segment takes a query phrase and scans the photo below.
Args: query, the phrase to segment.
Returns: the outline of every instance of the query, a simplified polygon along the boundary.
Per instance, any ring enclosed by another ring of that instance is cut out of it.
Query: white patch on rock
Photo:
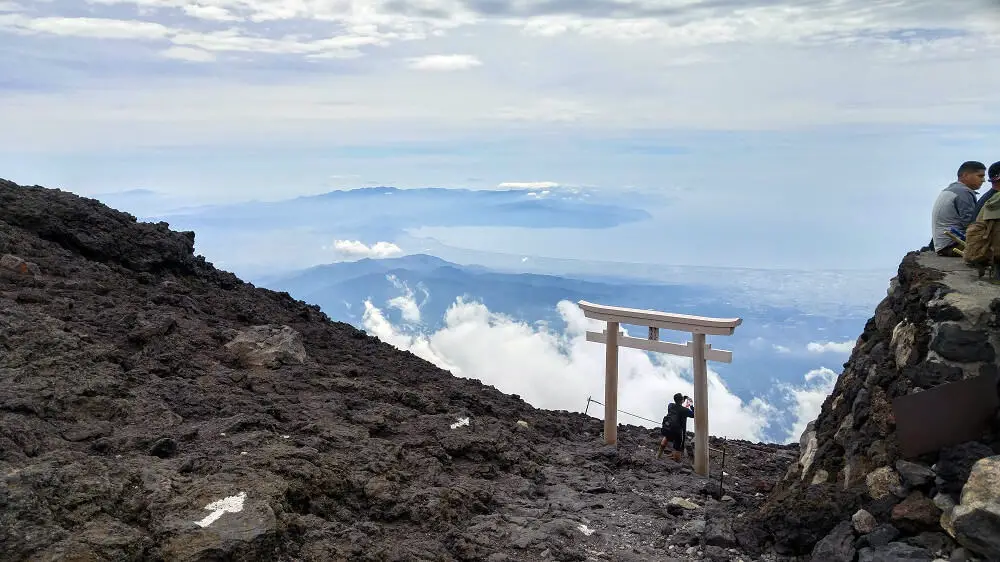
[[[284,364],[303,364],[307,358],[301,335],[296,331],[288,326],[262,325],[252,327],[239,333],[233,340],[224,346],[232,354],[243,367],[258,366],[276,368]]]
[[[801,468],[801,479],[804,480],[809,469],[814,461],[816,452],[818,447],[818,443],[815,428],[815,420],[808,424],[800,439],[800,449],[802,452],[798,463]]]
[[[814,485],[823,484],[827,482],[829,478],[829,474],[828,471],[822,469],[818,469],[815,473],[811,483]]]
[[[584,524],[580,524],[577,528],[578,530],[586,536],[589,536],[591,535],[596,531],[589,528],[585,525]]]
[[[914,357],[915,346],[916,326],[905,320],[894,326],[890,344],[893,351],[897,368],[901,369],[909,365],[910,360]]]
[[[242,511],[247,492],[240,492],[238,495],[229,497],[210,503],[202,509],[213,511],[203,519],[194,523],[202,527],[207,527],[217,520],[225,513],[237,513]]]
[[[698,509],[700,506],[693,502],[689,500],[682,498],[678,497],[674,497],[669,500],[669,505],[673,505],[686,509],[691,510]]]
[[[470,418],[466,417],[467,418],[461,418],[456,422],[450,425],[450,429],[457,429],[457,428],[470,425]]]

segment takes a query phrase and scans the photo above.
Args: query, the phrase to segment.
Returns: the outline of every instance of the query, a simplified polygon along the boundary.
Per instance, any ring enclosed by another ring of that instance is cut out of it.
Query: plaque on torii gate
[[[586,317],[607,322],[607,329],[602,333],[586,332],[587,341],[606,344],[605,418],[604,431],[606,444],[617,444],[617,432],[618,347],[626,347],[693,358],[695,417],[695,450],[694,471],[703,476],[708,474],[709,455],[708,446],[708,395],[707,360],[731,363],[733,352],[713,349],[706,341],[706,335],[731,335],[742,322],[742,318],[714,318],[594,304],[586,301],[579,301],[578,305],[583,311]],[[660,328],[691,333],[693,341],[682,344],[659,341]],[[648,339],[627,336],[619,332],[621,324],[648,326]]]

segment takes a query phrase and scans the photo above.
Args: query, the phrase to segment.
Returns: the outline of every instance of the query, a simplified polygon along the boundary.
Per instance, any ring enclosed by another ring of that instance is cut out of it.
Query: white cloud
[[[414,297],[414,291],[404,282],[400,280],[394,275],[389,274],[386,278],[396,288],[402,291],[402,295],[390,299],[387,304],[392,308],[398,309],[401,313],[404,322],[411,324],[419,324],[421,320],[421,308],[427,301],[429,297],[429,293],[425,287],[421,286],[419,288],[423,294],[423,301],[418,304]]]
[[[194,4],[189,4],[182,7],[183,11],[188,15],[197,18],[216,21],[240,21],[242,18],[233,14],[228,10],[218,6],[214,6]]]
[[[587,396],[603,397],[604,367],[604,347],[585,340],[585,330],[601,330],[600,323],[586,319],[578,307],[567,301],[558,303],[558,309],[568,326],[566,333],[557,333],[491,312],[484,304],[459,299],[446,311],[444,328],[429,334],[394,327],[371,301],[366,302],[363,323],[368,332],[401,349],[407,350],[459,376],[478,379],[506,393],[519,395],[535,407],[579,411],[584,410]],[[661,420],[670,397],[677,392],[693,395],[689,359],[661,355],[652,360],[645,352],[624,348],[620,352],[619,408],[653,420]],[[745,403],[729,391],[716,372],[709,370],[710,432],[714,434],[759,440],[774,410],[760,399]],[[620,422],[655,427],[659,425],[619,414]]]
[[[15,12],[24,11],[25,9],[23,6],[16,2],[9,0],[0,0],[0,12]]]
[[[811,353],[834,353],[847,354],[851,353],[856,344],[856,340],[848,340],[850,341],[838,342],[811,342],[807,344],[807,350]]]
[[[48,34],[60,36],[99,39],[129,39],[142,40],[161,39],[168,36],[171,30],[165,26],[155,22],[82,17],[30,17],[16,14],[0,17],[0,31],[5,29],[22,34]]]
[[[210,52],[195,48],[181,47],[171,47],[161,53],[164,57],[179,60],[194,62],[210,62],[216,60],[216,55]]]
[[[545,181],[538,181],[536,182],[503,182],[497,185],[498,188],[503,189],[530,189],[534,190],[539,189],[544,190],[558,187],[561,185],[557,182]]]
[[[457,54],[451,55],[432,55],[410,59],[409,65],[411,69],[433,71],[451,71],[466,70],[477,67],[483,64],[477,57],[471,55]]]
[[[358,240],[334,240],[331,250],[340,257],[344,259],[353,260],[365,258],[380,259],[391,257],[401,254],[402,251],[400,247],[390,242],[381,241],[369,246]]]
[[[791,349],[785,346],[780,345],[776,344],[771,345],[776,352],[784,354],[791,353]]]
[[[797,442],[808,424],[819,415],[823,403],[833,390],[838,376],[833,370],[823,367],[808,372],[805,376],[806,386],[801,388],[796,388],[789,385],[782,385],[788,398],[794,403],[795,422],[786,436],[786,442]]]

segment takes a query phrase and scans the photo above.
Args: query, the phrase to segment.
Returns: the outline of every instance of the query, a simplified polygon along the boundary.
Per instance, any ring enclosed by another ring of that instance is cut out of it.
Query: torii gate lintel
[[[579,300],[578,305],[583,311],[586,317],[607,322],[607,329],[602,333],[586,332],[587,341],[606,344],[605,423],[605,440],[607,444],[617,444],[617,432],[618,347],[627,347],[687,357],[693,360],[695,416],[695,472],[706,477],[708,473],[708,413],[707,360],[731,363],[733,352],[713,349],[706,341],[706,335],[731,335],[742,322],[742,318],[714,318],[601,305]],[[691,333],[693,341],[682,344],[659,341],[660,328]],[[648,339],[630,337],[619,331],[621,324],[648,326]]]

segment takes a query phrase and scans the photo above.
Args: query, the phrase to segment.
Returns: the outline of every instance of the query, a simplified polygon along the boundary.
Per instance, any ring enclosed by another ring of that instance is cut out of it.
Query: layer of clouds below
[[[490,311],[484,304],[458,298],[446,312],[444,328],[428,335],[409,326],[394,326],[374,303],[366,301],[362,325],[369,333],[400,349],[409,351],[459,376],[477,379],[508,394],[517,394],[535,407],[558,410],[583,411],[588,395],[603,401],[604,375],[604,346],[586,341],[585,332],[603,330],[603,323],[585,318],[579,308],[569,301],[559,302],[557,307],[567,326],[565,333],[557,333],[542,326],[533,326]],[[620,376],[619,408],[653,420],[661,420],[671,396],[677,392],[693,395],[690,359],[648,353],[622,347],[619,359]],[[761,441],[776,408],[759,398],[746,403],[730,392],[710,364],[709,374],[710,430],[713,435]],[[793,402],[797,419],[786,441],[797,441],[802,428],[818,414],[823,399],[832,387],[822,375],[832,371],[821,369],[807,374],[805,387],[785,387],[786,396]],[[412,291],[396,281],[403,294],[391,301],[390,306],[402,310],[405,324],[419,317],[419,305],[415,302]],[[659,426],[621,413],[619,422],[652,427]],[[602,407],[592,404],[591,409],[598,418],[603,416]]]

